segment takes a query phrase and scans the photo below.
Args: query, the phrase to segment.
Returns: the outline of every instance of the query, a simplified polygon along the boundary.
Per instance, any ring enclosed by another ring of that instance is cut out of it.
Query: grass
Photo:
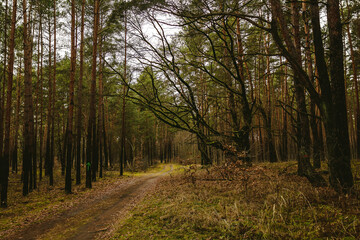
[[[180,174],[175,174],[167,178],[157,187],[156,192],[147,198],[133,211],[131,216],[118,226],[117,232],[113,239],[357,239],[360,234],[360,201],[354,196],[340,195],[329,188],[315,188],[310,185],[307,180],[294,174],[296,170],[296,164],[291,163],[264,164],[248,168],[240,166],[218,167],[203,169],[197,166],[188,167]]]
[[[124,176],[132,176],[130,177],[142,176],[150,174],[161,174],[167,172],[168,172],[171,170],[176,172],[180,169],[184,169],[185,167],[179,164],[174,163],[168,164],[163,163],[159,163],[152,166],[151,166],[145,170],[139,171],[126,172],[125,171]]]
[[[117,223],[117,231],[113,239],[357,239],[360,234],[360,201],[353,195],[340,195],[329,188],[315,188],[310,185],[307,180],[295,174],[297,166],[295,162],[271,164],[262,164],[247,168],[240,165],[232,165],[221,167],[203,168],[197,165],[182,166],[177,164],[157,164],[146,171],[134,172],[125,172],[124,177],[119,177],[118,171],[106,171],[104,177],[93,183],[93,189],[86,189],[83,182],[81,186],[73,186],[73,194],[64,195],[64,181],[59,172],[55,173],[55,187],[48,186],[47,177],[43,179],[38,188],[23,198],[20,175],[12,174],[10,180],[9,205],[8,209],[0,209],[0,237],[10,234],[12,230],[23,226],[32,221],[43,221],[47,216],[62,212],[78,202],[85,197],[92,196],[99,190],[110,186],[117,181],[121,181],[150,174],[162,174],[168,172],[172,169],[171,175],[159,184],[155,191],[136,207],[125,221]],[[356,182],[355,191],[359,190],[360,163],[354,162],[354,178]],[[71,226],[66,230],[71,231]]]

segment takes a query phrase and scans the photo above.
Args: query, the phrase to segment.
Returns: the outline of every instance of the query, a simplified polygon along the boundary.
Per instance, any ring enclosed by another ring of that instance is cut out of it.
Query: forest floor
[[[248,167],[235,163],[207,168],[196,165],[182,166],[174,164],[155,166],[146,172],[131,174],[121,177],[114,171],[106,172],[106,177],[94,182],[92,189],[87,189],[82,186],[74,186],[73,194],[64,195],[64,189],[60,185],[51,189],[44,184],[25,198],[21,196],[21,189],[13,190],[9,196],[10,206],[6,209],[0,209],[0,239],[178,239],[330,239],[360,239],[360,162],[354,164],[354,177],[356,181],[353,193],[349,195],[339,194],[328,187],[314,187],[304,178],[296,175],[296,162],[283,162],[273,164],[263,163]],[[324,167],[320,172],[328,179],[328,174]]]
[[[271,164],[257,164],[252,167],[246,167],[236,164],[207,168],[196,166],[188,167],[181,175],[174,172],[169,176],[162,179],[157,186],[154,193],[145,199],[132,210],[128,217],[117,226],[117,231],[112,239],[209,239],[346,239],[360,239],[360,161],[353,172],[356,183],[353,194],[348,195],[340,194],[327,187],[313,187],[307,179],[296,175],[297,166],[296,162],[287,162]],[[319,171],[323,174],[324,178],[328,178],[328,173],[325,168]]]
[[[142,200],[147,193],[152,191],[160,178],[173,170],[173,165],[158,165],[145,173],[129,174],[123,177],[118,177],[118,172],[106,173],[114,176],[101,179],[93,183],[93,189],[86,189],[82,186],[75,186],[72,194],[66,195],[61,187],[56,187],[44,189],[41,186],[27,197],[23,198],[19,195],[20,189],[11,192],[9,197],[10,205],[7,209],[0,209],[0,239],[105,239],[110,238],[115,229],[116,223],[122,220],[127,214],[138,202]]]

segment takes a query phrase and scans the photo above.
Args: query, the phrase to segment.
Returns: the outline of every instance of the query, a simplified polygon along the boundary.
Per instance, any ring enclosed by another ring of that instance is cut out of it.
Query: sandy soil
[[[131,209],[149,193],[153,190],[160,178],[167,173],[163,173],[152,174],[140,177],[136,177],[132,178],[127,181],[117,181],[110,187],[98,194],[94,194],[93,197],[87,198],[76,204],[58,215],[52,216],[39,223],[33,223],[9,236],[4,239],[72,239],[76,240],[89,239],[108,239],[111,237],[116,225],[120,224],[122,220],[128,216]]]

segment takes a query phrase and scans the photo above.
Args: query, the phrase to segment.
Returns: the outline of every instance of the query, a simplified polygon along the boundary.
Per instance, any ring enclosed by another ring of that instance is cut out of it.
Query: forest
[[[24,236],[27,228],[35,229],[28,239],[54,239],[49,235],[39,236],[63,220],[72,217],[70,202],[83,201],[96,210],[97,203],[106,204],[123,194],[135,192],[140,200],[129,210],[120,209],[121,201],[103,211],[104,219],[83,224],[75,234],[68,227],[61,239],[100,239],[99,235],[89,235],[85,228],[102,221],[101,229],[107,229],[102,238],[127,239],[223,239],[282,239],[343,238],[356,239],[360,231],[360,107],[358,75],[360,68],[360,4],[350,0],[302,1],[268,0],[1,0],[0,7],[0,188],[1,193],[0,238],[17,239]],[[49,206],[62,206],[66,205],[58,220],[52,219],[47,227],[39,221],[21,225],[28,213],[32,220],[40,210],[48,217],[53,213]],[[120,212],[124,217],[130,210],[133,217],[122,219],[110,232],[104,224],[115,220],[105,212]],[[212,204],[225,223],[216,221],[207,208]],[[250,209],[249,204],[255,209],[242,220],[240,208]],[[146,220],[156,213],[161,222]],[[195,235],[184,235],[174,230],[179,228]],[[97,200],[102,195],[111,196],[109,201]],[[80,205],[75,210],[85,214]],[[195,219],[198,214],[209,219]],[[145,228],[150,233],[136,233]],[[13,230],[21,224],[20,231]],[[188,216],[194,210],[193,218]]]

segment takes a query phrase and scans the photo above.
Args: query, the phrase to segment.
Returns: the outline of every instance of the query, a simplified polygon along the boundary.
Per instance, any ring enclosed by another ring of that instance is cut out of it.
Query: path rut
[[[93,199],[87,199],[56,216],[53,216],[45,221],[33,224],[5,239],[70,239],[74,240],[103,239],[107,239],[111,237],[114,230],[114,226],[123,220],[132,208],[143,199],[145,195],[155,187],[158,180],[168,172],[163,172],[141,177],[136,177],[122,184],[116,185],[108,191]]]

